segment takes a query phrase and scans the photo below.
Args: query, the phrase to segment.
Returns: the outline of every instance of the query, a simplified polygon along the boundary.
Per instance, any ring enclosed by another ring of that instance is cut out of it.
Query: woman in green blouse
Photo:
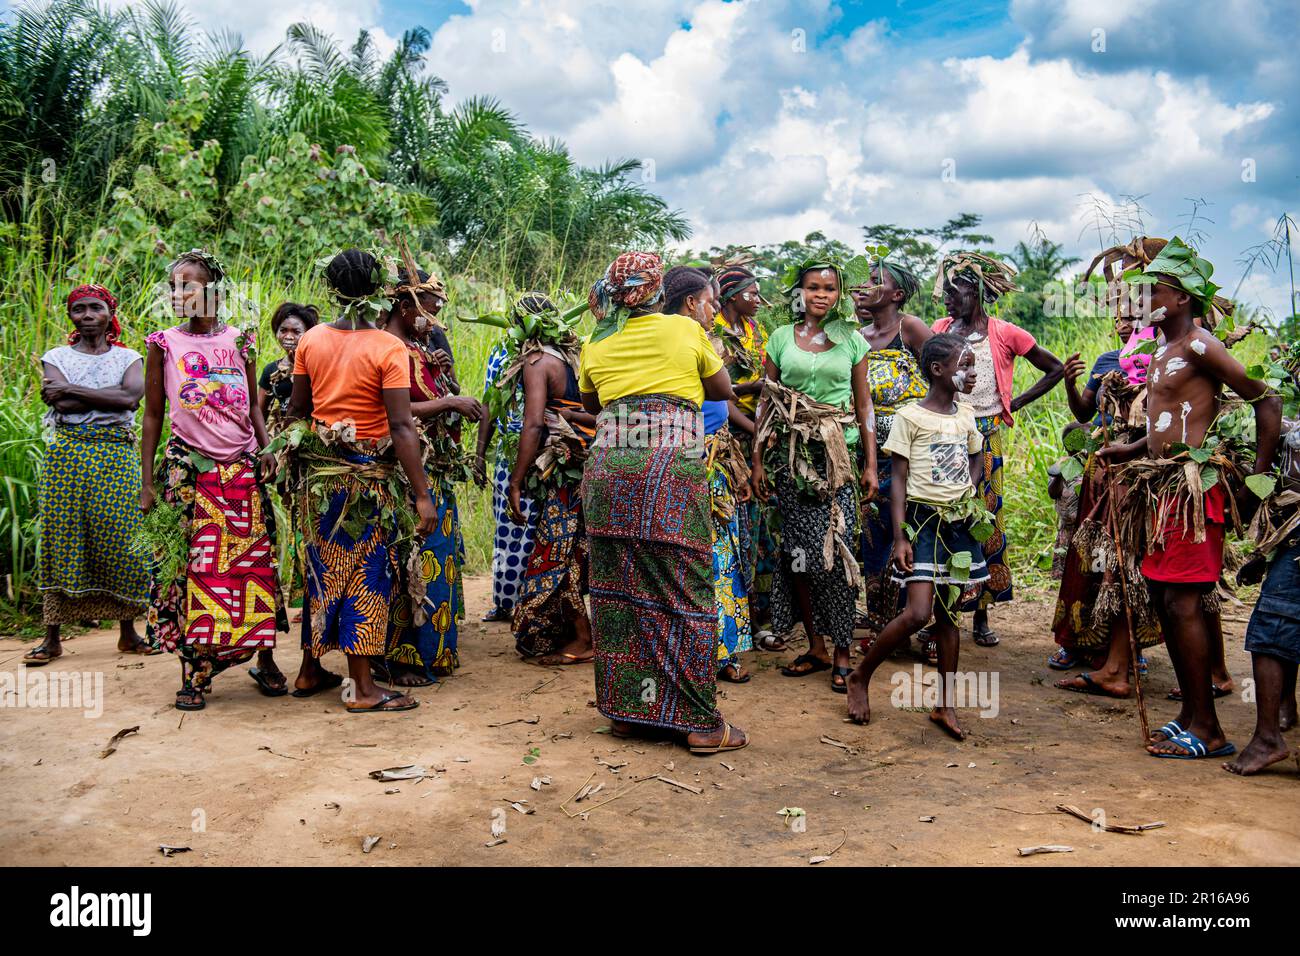
[[[788,428],[776,443],[756,441],[753,465],[754,492],[764,501],[770,495],[763,456],[766,448],[776,494],[780,550],[772,597],[773,626],[779,635],[790,632],[798,613],[809,641],[809,649],[782,670],[786,676],[804,676],[831,668],[833,691],[845,693],[860,574],[855,554],[858,531],[858,496],[853,474],[857,445],[862,441],[866,461],[860,480],[866,501],[877,493],[874,415],[867,373],[868,343],[855,331],[853,317],[842,296],[843,274],[837,263],[808,261],[798,269],[789,292],[794,322],[776,330],[769,339],[764,367],[769,383],[759,407],[760,434],[768,417],[775,415],[776,432],[780,433],[793,400],[796,420],[813,424],[812,435],[795,454],[797,475],[790,468],[789,441],[802,441]],[[834,649],[833,658],[825,640],[828,634]],[[780,400],[781,410],[770,406]]]

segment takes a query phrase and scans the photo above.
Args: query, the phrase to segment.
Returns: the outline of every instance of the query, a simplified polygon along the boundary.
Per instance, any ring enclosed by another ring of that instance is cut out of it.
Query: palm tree
[[[67,167],[95,93],[108,70],[103,51],[112,47],[114,40],[113,18],[102,14],[92,0],[66,0],[54,3],[23,3],[14,9],[11,20],[0,21],[0,191],[4,192],[6,212],[13,212],[11,191],[35,170],[53,174],[61,185],[73,185],[81,170]]]

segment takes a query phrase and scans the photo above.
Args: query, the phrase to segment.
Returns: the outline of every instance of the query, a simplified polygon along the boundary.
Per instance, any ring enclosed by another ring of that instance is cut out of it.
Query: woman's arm
[[[936,333],[919,317],[905,314],[901,320],[901,332],[904,343],[908,348],[918,359],[926,341]]]
[[[768,492],[762,458],[761,450],[756,441],[752,452],[751,467],[751,482],[755,496],[760,502],[765,502],[768,497]],[[765,356],[763,378],[778,383],[780,382],[780,370],[770,356]],[[764,416],[767,412],[767,398],[760,393],[760,397],[756,407],[755,428],[764,421]]]
[[[854,366],[851,373],[851,381],[856,415],[859,427],[859,439],[863,444],[866,462],[861,479],[861,483],[868,501],[875,497],[878,490],[877,455],[874,408],[867,371],[868,361],[864,356]]]
[[[418,533],[424,535],[430,534],[437,525],[437,514],[431,498],[420,454],[417,437],[410,410],[409,388],[384,388],[382,393],[394,450],[412,489],[419,518]],[[295,388],[299,376],[295,376]]]
[[[545,413],[548,396],[548,379],[543,362],[526,365],[523,370],[523,383],[525,399],[522,429],[520,433],[516,460],[511,475],[508,493],[510,517],[517,524],[525,524],[521,501],[523,484],[529,470],[535,461],[546,431]]]
[[[160,436],[165,405],[163,351],[159,346],[151,344],[147,346],[145,384],[145,408],[142,423],[141,453],[142,483],[140,498],[141,511],[149,512],[155,503],[154,477],[154,463]]]
[[[288,418],[294,420],[310,417],[314,408],[310,376],[303,374],[293,374],[292,389],[288,409]]]
[[[144,392],[143,362],[135,361],[127,368],[119,385],[100,389],[70,384],[60,371],[47,363],[43,363],[46,382],[41,391],[43,400],[52,405],[59,411],[68,412],[95,410],[111,411],[134,410],[138,408]],[[76,403],[77,407],[72,407],[70,403]]]
[[[735,397],[731,380],[725,366],[706,378],[702,379],[703,386],[706,399],[712,401],[733,401]]]
[[[1011,411],[1015,412],[1046,394],[1062,379],[1064,372],[1064,363],[1053,354],[1036,343],[1024,356],[1030,363],[1044,373],[1036,382],[1020,395],[1012,399],[1010,406]]]
[[[728,422],[732,425],[750,435],[754,435],[756,430],[755,421],[748,416],[739,406],[735,401],[728,402]]]
[[[459,414],[468,421],[480,422],[484,416],[483,406],[477,399],[468,396],[450,395],[439,399],[411,403],[411,412],[414,417],[424,420],[446,414]]]

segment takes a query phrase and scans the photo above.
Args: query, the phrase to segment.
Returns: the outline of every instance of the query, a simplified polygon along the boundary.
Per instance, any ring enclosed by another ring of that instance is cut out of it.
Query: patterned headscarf
[[[720,288],[720,303],[724,304],[736,295],[751,287],[757,287],[758,279],[747,269],[735,266],[721,270],[716,277]],[[764,301],[760,293],[760,302]]]
[[[588,298],[589,308],[599,323],[612,309],[628,309],[657,302],[662,293],[663,267],[661,258],[654,253],[633,251],[621,254],[609,266],[604,276],[592,286]]]
[[[109,309],[110,319],[106,338],[111,345],[126,347],[120,340],[121,329],[117,314],[117,300],[105,287],[93,284],[83,284],[73,289],[67,296],[66,306],[69,311],[75,302],[84,298],[95,298],[104,302]],[[82,338],[80,332],[74,329],[67,337],[68,345],[74,344]]]

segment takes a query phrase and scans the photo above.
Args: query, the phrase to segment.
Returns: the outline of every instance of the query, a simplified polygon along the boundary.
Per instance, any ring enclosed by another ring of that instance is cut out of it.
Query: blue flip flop
[[[1184,730],[1176,720],[1171,720],[1155,732],[1164,734],[1166,739],[1171,739],[1184,733]]]
[[[1230,742],[1213,751],[1207,751],[1204,741],[1190,732],[1185,731],[1167,739],[1189,752],[1180,754],[1168,753],[1151,753],[1156,757],[1187,760],[1224,757],[1234,754],[1236,750],[1235,745]]]

